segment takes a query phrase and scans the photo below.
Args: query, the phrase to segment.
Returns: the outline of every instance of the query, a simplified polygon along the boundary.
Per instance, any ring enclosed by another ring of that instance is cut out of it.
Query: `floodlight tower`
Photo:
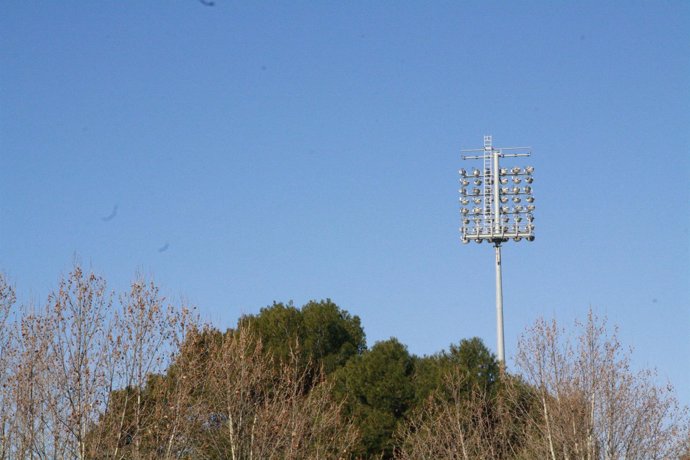
[[[478,155],[463,155],[462,160],[481,160],[483,169],[473,168],[471,172],[460,168],[460,183],[461,241],[466,244],[473,240],[477,243],[484,241],[493,243],[495,250],[497,336],[497,349],[499,364],[505,366],[501,257],[501,244],[512,239],[517,242],[523,239],[534,241],[534,199],[532,195],[533,167],[529,166],[523,168],[516,166],[510,169],[501,167],[500,160],[504,158],[527,157],[531,156],[531,147],[523,147],[493,148],[491,135],[484,135],[484,149],[461,150],[464,152],[482,152]],[[504,151],[515,151],[515,153],[504,153]],[[471,202],[474,206],[471,210],[469,207]],[[472,184],[472,190],[467,189]],[[524,200],[525,204],[519,204]]]

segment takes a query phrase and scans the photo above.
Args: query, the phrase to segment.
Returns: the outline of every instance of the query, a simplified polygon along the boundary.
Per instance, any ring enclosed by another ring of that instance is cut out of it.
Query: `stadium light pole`
[[[534,241],[534,198],[532,194],[533,166],[528,166],[523,168],[516,166],[510,169],[501,167],[500,160],[504,158],[529,157],[531,153],[531,147],[519,147],[493,148],[491,135],[485,135],[483,149],[460,150],[464,153],[479,152],[479,155],[462,155],[462,160],[482,160],[482,169],[473,168],[470,173],[463,168],[459,170],[460,178],[461,228],[461,239],[463,243],[488,241],[495,246],[497,352],[500,365],[505,366],[501,253],[501,244],[512,239],[517,242],[523,240]],[[473,185],[470,193],[468,186]],[[468,208],[472,203],[473,209]]]

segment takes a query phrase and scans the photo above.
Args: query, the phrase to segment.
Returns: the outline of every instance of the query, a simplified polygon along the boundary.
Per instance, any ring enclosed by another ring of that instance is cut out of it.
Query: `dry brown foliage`
[[[688,424],[687,410],[679,406],[671,385],[655,385],[655,374],[648,370],[636,372],[631,370],[629,352],[624,351],[615,333],[608,335],[605,324],[590,311],[586,323],[575,325],[580,332],[575,342],[569,341],[564,331],[554,322],[538,321],[519,342],[516,360],[519,371],[538,394],[539,410],[524,415],[531,426],[526,444],[529,455],[535,458],[568,459],[671,459],[680,457],[687,434]]]
[[[315,387],[308,388],[311,383],[310,367],[300,365],[299,353],[295,352],[289,362],[278,365],[264,351],[260,340],[253,336],[249,328],[230,331],[206,342],[206,363],[202,413],[206,416],[197,435],[199,442],[197,454],[201,458],[260,459],[299,459],[346,458],[356,441],[356,429],[341,414],[341,406],[331,397],[330,384],[321,377]]]
[[[397,434],[400,447],[395,456],[401,460],[444,459],[495,459],[516,458],[521,437],[515,435],[515,429],[520,427],[519,421],[514,416],[517,411],[500,388],[494,395],[488,389],[475,386],[466,391],[467,377],[460,370],[455,369],[444,376],[442,388],[430,396],[425,402],[410,418]]]
[[[313,370],[297,363],[297,349],[292,360],[280,364],[265,353],[260,340],[252,337],[249,328],[222,334],[201,325],[188,309],[168,303],[154,284],[139,277],[124,296],[113,297],[102,278],[76,265],[48,298],[43,308],[24,306],[16,310],[14,290],[0,274],[0,460],[21,459],[188,459],[197,458],[268,459],[346,458],[358,436],[352,424],[341,416],[340,405],[332,399],[330,385],[321,375],[314,379]]]

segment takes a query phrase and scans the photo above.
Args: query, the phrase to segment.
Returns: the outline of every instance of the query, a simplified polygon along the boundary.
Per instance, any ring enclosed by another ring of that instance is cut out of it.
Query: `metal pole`
[[[497,326],[497,348],[499,365],[503,367],[505,363],[504,336],[503,317],[502,279],[501,264],[501,251],[500,242],[495,242],[496,268],[496,304]]]

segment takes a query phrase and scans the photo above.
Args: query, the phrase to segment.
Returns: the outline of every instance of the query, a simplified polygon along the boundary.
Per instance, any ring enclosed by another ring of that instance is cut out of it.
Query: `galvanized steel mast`
[[[462,160],[482,160],[483,170],[475,168],[470,173],[464,169],[460,169],[461,230],[461,242],[466,243],[473,240],[478,243],[485,241],[493,243],[495,251],[496,295],[497,351],[498,359],[501,366],[505,366],[501,253],[501,244],[510,240],[519,241],[523,239],[534,241],[534,226],[532,186],[534,168],[530,166],[522,168],[516,166],[509,170],[500,166],[500,159],[504,158],[527,157],[531,156],[531,147],[523,147],[493,148],[491,135],[485,135],[483,149],[462,150],[462,152],[481,152],[481,155],[463,155]],[[471,183],[475,186],[469,193],[467,188]],[[470,201],[477,206],[472,209],[468,208]],[[501,187],[512,181],[513,187]],[[510,201],[514,207],[502,206]],[[504,151],[518,151],[515,153],[504,153]],[[519,204],[524,200],[527,204]],[[517,184],[524,182],[522,187]],[[526,224],[521,223],[526,219]]]

